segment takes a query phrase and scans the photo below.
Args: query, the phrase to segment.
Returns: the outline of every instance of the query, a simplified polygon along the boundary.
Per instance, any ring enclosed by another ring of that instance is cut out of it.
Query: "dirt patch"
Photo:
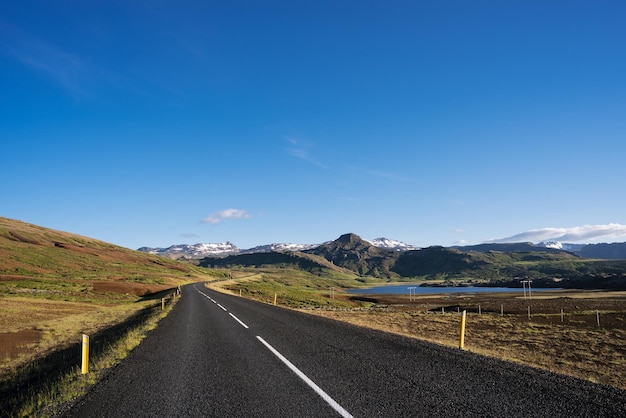
[[[27,329],[14,332],[4,332],[0,333],[0,357],[3,361],[7,359],[10,360],[15,358],[24,351],[39,344],[43,333],[39,330],[31,329]]]

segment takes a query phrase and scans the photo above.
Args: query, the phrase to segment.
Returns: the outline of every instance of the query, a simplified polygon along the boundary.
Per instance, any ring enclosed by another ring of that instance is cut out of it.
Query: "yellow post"
[[[466,316],[466,310],[462,311],[462,315],[460,327],[459,346],[460,349],[464,349],[464,336],[465,332]]]
[[[242,289],[239,289],[239,295],[241,298],[242,294]]]
[[[88,336],[84,334],[82,336],[82,357],[81,372],[82,374],[86,374],[88,373],[89,351],[89,336]]]
[[[276,305],[277,305],[277,294],[275,293],[273,304]]]
[[[166,309],[165,308],[165,298],[162,298],[162,310]]]

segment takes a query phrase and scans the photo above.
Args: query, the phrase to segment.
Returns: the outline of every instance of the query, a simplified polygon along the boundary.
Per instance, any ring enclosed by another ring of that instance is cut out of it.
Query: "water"
[[[404,285],[381,286],[362,289],[353,289],[347,290],[348,293],[357,294],[407,294],[411,293],[415,295],[445,294],[466,293],[499,293],[506,292],[523,293],[525,289],[521,288],[491,287],[475,287],[471,286],[465,287],[425,287],[418,284],[402,284]],[[532,292],[550,290],[559,290],[552,288],[548,289],[544,288],[532,288]]]

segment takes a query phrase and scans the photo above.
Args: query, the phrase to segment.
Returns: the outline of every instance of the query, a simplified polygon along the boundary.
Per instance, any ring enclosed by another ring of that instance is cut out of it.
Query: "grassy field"
[[[535,293],[532,300],[527,300],[520,293],[428,296],[409,299],[409,295],[369,295],[361,298],[341,292],[346,286],[361,284],[354,279],[319,279],[282,273],[273,278],[271,270],[260,273],[246,272],[233,273],[233,280],[212,284],[213,288],[272,304],[275,293],[280,305],[298,309],[308,313],[429,341],[458,348],[459,340],[460,311],[468,311],[464,349],[484,355],[499,358],[626,389],[626,292],[570,291],[555,291],[545,294]]]

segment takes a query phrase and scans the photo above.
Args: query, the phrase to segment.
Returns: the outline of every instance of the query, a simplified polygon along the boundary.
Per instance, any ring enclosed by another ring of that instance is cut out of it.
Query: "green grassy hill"
[[[13,294],[39,296],[56,299],[88,300],[102,293],[112,293],[131,296],[140,296],[184,283],[198,280],[206,274],[205,270],[185,263],[167,259],[117,246],[93,239],[65,232],[50,229],[7,218],[0,217],[0,296]]]

